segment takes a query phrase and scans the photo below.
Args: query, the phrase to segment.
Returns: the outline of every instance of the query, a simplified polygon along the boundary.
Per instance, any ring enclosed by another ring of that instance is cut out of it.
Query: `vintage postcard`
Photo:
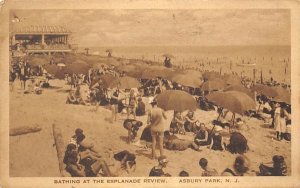
[[[299,140],[299,49],[300,41],[299,33],[300,1],[230,1],[128,0],[124,1],[44,0],[0,0],[1,84],[0,187],[196,187],[300,187]]]

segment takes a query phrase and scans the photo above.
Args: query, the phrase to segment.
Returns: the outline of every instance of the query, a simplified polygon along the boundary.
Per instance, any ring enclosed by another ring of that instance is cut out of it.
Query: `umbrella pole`
[[[233,126],[234,128],[235,120],[235,113],[233,113],[232,120],[232,127],[230,125],[229,129],[229,133],[231,133],[231,129]]]
[[[211,135],[215,127],[215,124],[214,124],[212,129],[211,130],[209,134],[209,137]],[[218,116],[217,121],[218,121],[222,113],[223,109],[222,109]]]

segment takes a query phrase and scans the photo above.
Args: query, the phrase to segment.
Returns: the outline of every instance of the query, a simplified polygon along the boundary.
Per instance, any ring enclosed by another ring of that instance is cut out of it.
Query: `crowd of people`
[[[181,85],[164,78],[140,79],[141,87],[135,88],[121,89],[117,87],[113,88],[106,87],[104,81],[99,78],[103,75],[110,75],[113,77],[122,77],[127,75],[127,72],[117,70],[112,66],[103,67],[96,69],[92,69],[86,74],[78,74],[66,75],[65,79],[71,87],[66,100],[66,104],[91,105],[95,105],[95,111],[101,106],[107,106],[112,110],[111,123],[116,122],[120,113],[126,114],[127,118],[124,122],[124,127],[128,132],[128,143],[137,146],[151,148],[151,159],[158,159],[158,165],[154,167],[150,170],[149,176],[170,176],[172,175],[163,171],[168,162],[164,149],[182,151],[190,148],[198,152],[205,148],[217,151],[224,152],[236,153],[240,154],[234,162],[233,167],[229,167],[222,172],[218,172],[209,166],[207,159],[201,157],[199,164],[203,172],[202,176],[214,176],[218,175],[235,176],[242,176],[248,172],[250,161],[244,155],[249,149],[246,137],[237,129],[230,133],[229,143],[225,141],[222,134],[230,122],[223,122],[221,120],[226,118],[226,111],[210,102],[204,96],[208,93],[200,88],[193,88]],[[120,170],[124,170],[128,173],[132,173],[136,169],[136,155],[125,150],[118,152],[111,156],[114,160],[116,169],[113,170],[94,148],[93,144],[85,143],[85,136],[81,129],[77,129],[69,144],[67,146],[64,161],[66,165],[66,170],[73,176],[118,176]],[[207,111],[212,110],[216,110],[222,113],[219,121],[212,121],[213,128],[209,130],[208,126],[195,117],[195,111],[188,111],[185,115],[183,112],[175,111],[168,130],[164,130],[167,118],[165,111],[159,107],[158,103],[154,97],[168,89],[179,90],[183,90],[191,94],[199,104],[199,109]],[[276,139],[280,141],[283,139],[290,141],[291,139],[290,129],[291,123],[291,105],[274,101],[274,100],[263,95],[257,95],[256,100],[259,107],[256,111],[250,112],[246,115],[250,117],[260,119],[267,123],[276,131]],[[10,73],[10,83],[20,79],[21,87],[27,92],[32,93],[41,94],[43,87],[49,86],[49,80],[52,77],[42,67],[34,68],[29,65],[28,61],[19,61],[12,65]],[[276,154],[273,158],[273,166],[267,166],[268,163],[260,165],[258,175],[268,175],[279,176],[286,175],[286,165],[283,157]],[[243,78],[241,82],[246,88],[251,88],[254,82],[247,78]],[[146,126],[142,131],[140,138],[137,138],[137,133],[144,123]],[[181,135],[187,135],[194,137],[192,140],[182,139]],[[147,122],[142,122],[138,120],[140,116],[147,116]],[[263,84],[275,86],[279,84],[272,80],[269,82]],[[240,119],[234,120],[236,126],[245,123]],[[187,176],[190,174],[186,171],[180,171],[179,176]],[[44,79],[40,80],[32,77],[36,75],[44,76]],[[152,107],[147,111],[145,98]],[[159,155],[155,151],[158,145]],[[27,79],[31,81],[26,85]],[[147,144],[141,144],[143,140]],[[288,88],[287,84],[282,87]],[[49,63],[53,64],[52,59]]]

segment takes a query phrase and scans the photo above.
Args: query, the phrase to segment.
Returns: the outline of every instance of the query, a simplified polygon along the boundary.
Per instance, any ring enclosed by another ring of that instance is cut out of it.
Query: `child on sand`
[[[218,176],[218,172],[213,168],[209,168],[207,159],[205,158],[201,158],[199,161],[199,165],[204,171],[202,174],[202,176]]]
[[[172,176],[168,173],[166,173],[162,170],[165,168],[166,168],[168,161],[166,157],[167,156],[160,156],[158,159],[159,164],[158,166],[154,166],[151,170],[149,174],[150,177],[169,177]]]

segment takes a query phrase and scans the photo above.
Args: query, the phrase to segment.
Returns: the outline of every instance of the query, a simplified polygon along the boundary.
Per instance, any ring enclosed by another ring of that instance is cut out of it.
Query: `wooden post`
[[[15,136],[25,134],[37,132],[42,130],[42,128],[38,125],[34,125],[36,126],[23,126],[15,128],[11,128],[9,131],[9,135],[11,136]]]
[[[263,73],[261,68],[261,78],[260,79],[262,85],[263,83]]]
[[[57,154],[59,165],[59,169],[62,177],[64,177],[66,176],[65,169],[65,165],[63,161],[64,157],[65,150],[65,146],[63,140],[61,132],[61,129],[54,124],[52,126],[53,131],[53,135],[57,152]]]
[[[253,79],[255,85],[256,82],[256,69],[253,69]]]

